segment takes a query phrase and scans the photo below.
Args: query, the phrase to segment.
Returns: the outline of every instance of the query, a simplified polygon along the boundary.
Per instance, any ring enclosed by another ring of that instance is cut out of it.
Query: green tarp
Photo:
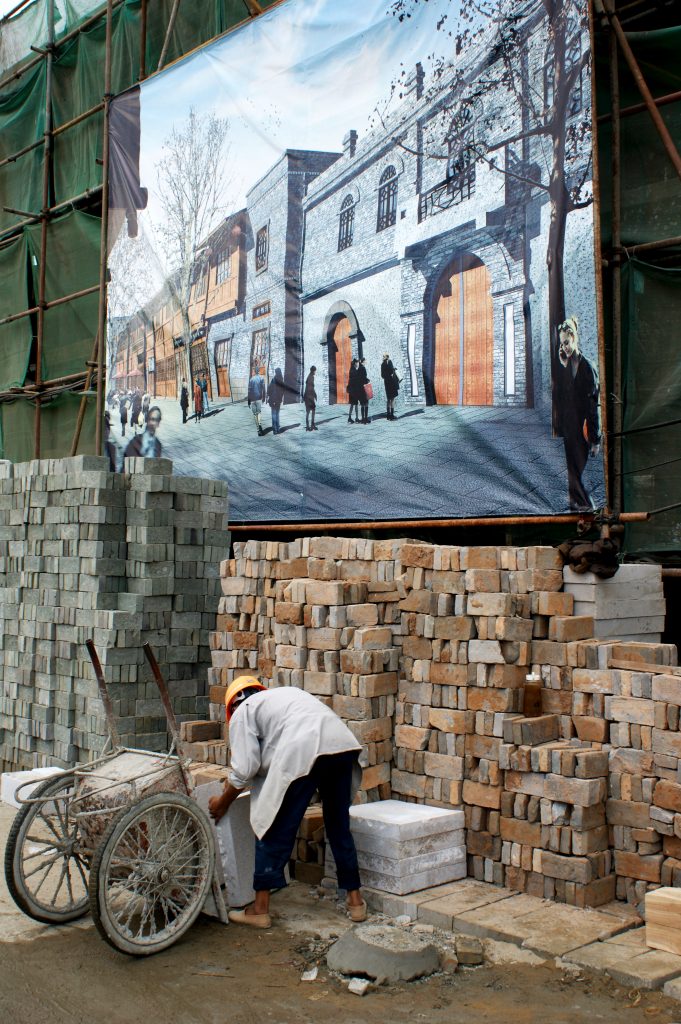
[[[0,288],[0,320],[29,308],[28,287],[28,256],[26,238],[21,236],[0,248],[0,280],[3,284]],[[32,338],[31,322],[29,317],[23,317],[8,324],[0,324],[0,392],[24,384],[30,353]]]

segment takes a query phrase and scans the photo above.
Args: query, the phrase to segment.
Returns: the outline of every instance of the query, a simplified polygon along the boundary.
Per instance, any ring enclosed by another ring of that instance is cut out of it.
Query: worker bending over
[[[246,676],[237,679],[226,689],[225,700],[231,755],[229,774],[222,795],[209,799],[209,811],[217,823],[246,786],[251,786],[251,823],[256,836],[254,883],[255,901],[243,910],[229,912],[230,921],[260,928],[270,928],[269,902],[271,890],[286,886],[284,870],[292,852],[299,825],[315,791],[321,796],[325,831],[336,862],[339,888],[347,890],[347,910],[354,922],[366,920],[367,908],[360,891],[357,856],[349,825],[349,810],[361,778],[358,756],[361,746],[335,713],[312,695],[294,687],[266,688],[253,677]]]

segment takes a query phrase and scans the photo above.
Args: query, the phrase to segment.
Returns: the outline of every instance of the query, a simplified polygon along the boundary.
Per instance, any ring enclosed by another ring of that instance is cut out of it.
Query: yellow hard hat
[[[242,691],[252,688],[265,691],[266,687],[257,680],[254,676],[241,676],[233,680],[226,691],[224,699],[227,721],[231,719],[233,711],[233,704],[236,698]]]

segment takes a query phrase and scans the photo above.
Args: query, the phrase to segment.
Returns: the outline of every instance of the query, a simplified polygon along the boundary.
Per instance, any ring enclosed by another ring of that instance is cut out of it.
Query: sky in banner
[[[399,61],[407,70],[430,55],[450,57],[454,44],[447,31],[436,31],[445,13],[454,24],[459,4],[448,0],[431,0],[419,6],[418,17],[404,24],[391,14],[392,0],[308,0],[304,3],[289,1],[183,61],[142,85],[142,125],[141,182],[150,190],[149,213],[154,221],[159,215],[155,190],[161,147],[173,122],[181,126],[192,108],[229,118],[229,194],[224,196],[226,214],[245,205],[246,193],[288,148],[341,151],[343,136],[352,128],[362,135],[377,104],[386,103]]]

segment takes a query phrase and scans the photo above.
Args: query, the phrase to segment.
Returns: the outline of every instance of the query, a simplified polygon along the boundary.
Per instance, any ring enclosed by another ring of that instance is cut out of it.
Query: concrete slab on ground
[[[563,958],[569,962],[600,972],[605,972],[620,984],[641,989],[659,989],[667,982],[681,976],[681,956],[650,949],[634,954],[632,946],[621,943],[606,941],[593,943],[572,951]]]
[[[418,920],[451,931],[454,918],[467,911],[481,908],[512,897],[514,893],[510,890],[494,886],[471,879],[464,879],[448,894],[440,894],[436,897],[420,903],[418,907]]]

